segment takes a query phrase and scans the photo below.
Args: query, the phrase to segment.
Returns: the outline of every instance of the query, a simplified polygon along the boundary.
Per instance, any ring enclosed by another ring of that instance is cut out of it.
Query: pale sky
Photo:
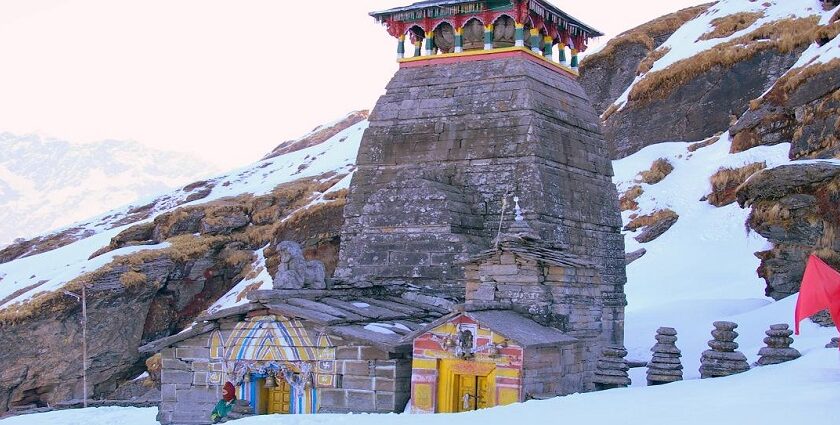
[[[319,1],[251,0],[0,0],[0,132],[33,133],[79,143],[110,139],[133,140],[156,148],[193,153],[225,169],[253,162],[285,140],[298,137],[318,125],[336,119],[353,110],[372,108],[398,66],[395,62],[396,41],[366,13],[408,4],[413,0],[323,0]],[[700,4],[703,0],[568,1],[552,0],[557,6],[607,34],[592,45],[602,43],[620,32],[679,8]]]

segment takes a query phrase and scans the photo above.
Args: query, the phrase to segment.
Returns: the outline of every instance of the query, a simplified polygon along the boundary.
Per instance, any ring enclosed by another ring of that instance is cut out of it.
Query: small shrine
[[[489,53],[503,53],[530,52],[547,60],[569,68],[576,70],[579,63],[578,55],[586,50],[589,40],[604,34],[569,15],[545,0],[426,0],[409,5],[370,14],[386,26],[390,34],[397,39],[397,55],[400,62],[407,66],[430,59],[459,60]],[[413,57],[406,58],[406,37],[414,48]]]
[[[140,348],[142,352],[162,354],[161,401],[158,418],[162,424],[211,423],[210,413],[228,382],[234,386],[239,415],[342,413],[357,412],[402,412],[409,398],[411,367],[411,343],[403,340],[406,335],[447,313],[448,309],[415,294],[391,295],[381,287],[364,290],[315,290],[311,289],[254,291],[247,296],[250,302],[201,316],[195,325],[179,334],[156,341]]]
[[[446,413],[467,411],[594,390],[596,386],[596,362],[602,347],[611,342],[614,329],[623,329],[622,317],[613,317],[604,309],[603,294],[609,290],[603,283],[595,265],[564,250],[561,246],[540,240],[524,219],[516,197],[515,220],[506,233],[499,236],[494,248],[473,256],[465,263],[466,302],[460,310],[445,316],[408,337],[413,339],[412,408],[415,413]]]

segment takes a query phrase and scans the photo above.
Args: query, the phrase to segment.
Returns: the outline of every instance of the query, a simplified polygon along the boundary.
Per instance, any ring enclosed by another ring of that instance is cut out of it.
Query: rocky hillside
[[[309,257],[324,261],[330,274],[337,261],[338,238],[344,202],[361,136],[367,126],[365,113],[356,113],[332,126],[327,126],[291,144],[299,148],[278,152],[254,164],[231,173],[194,183],[145,203],[115,210],[83,223],[35,239],[16,242],[0,252],[0,344],[6,347],[0,355],[0,412],[15,406],[33,405],[40,406],[82,397],[80,376],[81,352],[80,303],[69,293],[79,293],[83,285],[87,290],[89,359],[88,379],[94,398],[107,396],[121,383],[132,379],[146,369],[145,359],[136,349],[145,342],[175,333],[190,325],[196,316],[221,299],[238,298],[272,280],[260,281],[258,277],[273,275],[278,261],[273,248],[278,241],[293,239],[303,244]]]
[[[602,105],[609,101],[603,115],[606,137],[612,143],[616,158],[627,156],[650,144],[671,141],[703,140],[727,129],[750,108],[751,101],[761,96],[784,74],[795,65],[804,52],[818,39],[827,42],[836,32],[830,19],[834,1],[794,0],[760,2],[745,0],[721,0],[686,22],[659,45],[652,28],[671,29],[666,23],[689,17],[704,7],[699,7],[678,13],[661,22],[655,21],[630,32],[622,38],[641,42],[614,42],[584,61],[582,73],[585,86],[590,87],[603,80],[613,87],[607,92],[593,91],[596,101]],[[629,79],[628,70],[635,70],[635,77],[621,90],[615,87]]]
[[[808,254],[815,253],[840,268],[840,240],[836,229],[840,217],[836,158],[840,158],[840,37],[840,6],[838,1],[800,0],[757,2],[746,0],[722,0],[714,4],[682,11],[629,31],[583,62],[581,79],[586,87],[595,86],[607,75],[614,75],[610,81],[627,81],[627,69],[636,64],[636,75],[617,97],[618,90],[591,92],[594,100],[605,106],[602,117],[608,141],[613,145],[616,158],[661,151],[662,157],[635,164],[632,178],[619,182],[632,261],[651,251],[651,242],[686,218],[672,204],[683,196],[660,192],[678,163],[724,145],[727,150],[693,178],[706,190],[699,201],[689,201],[690,208],[729,210],[733,201],[752,208],[748,217],[720,216],[719,220],[735,220],[766,239],[763,246],[756,246],[757,274],[766,281],[766,295],[778,300],[797,292]],[[651,29],[696,13],[658,46]],[[664,148],[674,142],[688,144],[688,150],[675,151]],[[658,192],[658,205],[645,207],[645,199],[653,199]],[[709,222],[709,226],[727,226],[731,223]],[[643,268],[644,259],[630,268]],[[638,61],[645,48],[650,51]]]
[[[185,154],[152,150],[135,142],[109,141],[80,145],[52,139],[43,139],[35,135],[19,136],[9,133],[0,133],[0,238],[0,247],[11,243],[14,239],[38,234],[71,224],[108,210],[166,191],[217,171],[210,165]]]

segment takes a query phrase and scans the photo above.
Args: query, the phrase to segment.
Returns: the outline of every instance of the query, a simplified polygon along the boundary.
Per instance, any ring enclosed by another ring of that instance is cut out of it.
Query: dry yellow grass
[[[654,38],[663,35],[674,32],[688,21],[695,18],[699,15],[707,10],[713,3],[706,4],[687,8],[659,18],[625,32],[610,40],[603,49],[584,58],[582,65],[598,59],[611,57],[619,47],[625,44],[634,43],[643,44],[650,50],[654,50]]]
[[[145,274],[131,270],[130,270],[123,273],[120,277],[120,281],[123,286],[127,288],[131,288],[143,285],[147,282],[147,277]]]
[[[714,29],[702,35],[697,41],[728,37],[737,32],[747,28],[753,24],[759,19],[766,15],[762,12],[741,12],[712,20],[711,23],[714,27]]]
[[[657,61],[663,57],[671,51],[670,47],[660,47],[652,52],[640,62],[637,68],[636,75],[641,75],[646,73],[650,71],[656,61]]]
[[[795,19],[785,19],[763,25],[753,32],[717,46],[711,49],[674,63],[665,69],[649,73],[632,88],[629,99],[639,105],[652,101],[666,98],[677,88],[694,78],[716,67],[728,67],[748,59],[763,51],[773,49],[785,54],[811,42],[812,32],[819,22],[817,17]]]
[[[647,215],[639,216],[631,220],[624,228],[624,230],[635,231],[641,228],[650,226],[660,222],[666,219],[678,217],[677,213],[669,209],[663,209]]]
[[[790,71],[778,80],[770,91],[763,99],[778,105],[783,105],[788,99],[791,94],[804,83],[814,76],[825,73],[840,72],[840,58],[835,58],[830,61],[794,69]],[[762,99],[756,99],[749,105],[753,110],[758,109],[762,103]]]
[[[665,158],[660,158],[653,162],[650,169],[639,173],[640,181],[647,184],[655,184],[660,182],[671,173],[674,169],[673,165]]]
[[[620,198],[620,207],[621,211],[625,211],[636,210],[639,206],[636,199],[644,193],[642,187],[638,185],[634,185],[622,194]]]
[[[708,197],[708,202],[712,205],[719,207],[731,204],[736,201],[736,194],[737,188],[747,180],[751,176],[757,172],[766,168],[766,162],[756,162],[737,168],[721,168],[709,178],[712,190]]]
[[[608,120],[611,115],[618,111],[619,107],[619,106],[615,104],[611,104],[608,108],[602,115],[601,117],[602,121],[604,121]]]

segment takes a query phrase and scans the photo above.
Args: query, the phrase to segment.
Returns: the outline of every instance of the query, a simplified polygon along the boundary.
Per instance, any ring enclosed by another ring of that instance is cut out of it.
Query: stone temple
[[[398,39],[398,55],[403,56],[406,34],[415,46],[415,57],[401,59],[399,69],[370,115],[370,127],[364,135],[358,158],[358,168],[351,185],[342,233],[338,278],[376,284],[409,285],[431,293],[460,298],[464,296],[462,261],[492,246],[495,238],[513,222],[513,198],[518,195],[525,220],[539,237],[596,263],[605,291],[602,297],[607,308],[623,312],[625,268],[620,214],[607,147],[600,130],[600,120],[576,79],[577,53],[584,50],[587,38],[602,34],[577,21],[545,1],[424,1],[411,6],[372,14]],[[614,327],[613,342],[621,344],[623,331],[620,324]]]
[[[322,265],[304,259],[296,243],[280,242],[281,262],[271,290],[248,292],[248,303],[202,315],[188,331],[140,347],[143,352],[162,354],[162,397],[158,418],[162,424],[205,424],[227,381],[236,387],[236,404],[229,418],[247,415],[362,412],[460,412],[598,389],[598,365],[610,354],[609,364],[623,364],[625,262],[618,197],[598,117],[577,80],[577,54],[585,49],[588,38],[602,35],[544,0],[432,0],[372,14],[397,40],[400,67],[370,116],[370,125],[364,134],[344,213],[339,264],[334,279],[325,279]],[[406,37],[413,43],[414,57],[405,57]]]

